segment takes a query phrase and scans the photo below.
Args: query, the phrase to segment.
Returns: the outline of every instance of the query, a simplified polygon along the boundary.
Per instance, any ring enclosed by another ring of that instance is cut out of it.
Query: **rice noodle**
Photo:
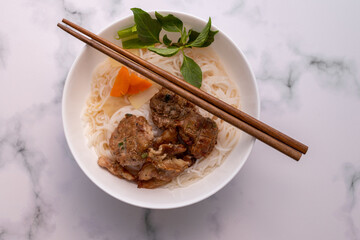
[[[150,116],[150,108],[148,102],[138,109],[136,109],[129,104],[120,108],[109,117],[104,111],[103,107],[109,97],[110,91],[117,73],[120,68],[121,64],[114,64],[113,60],[107,59],[94,70],[91,86],[91,92],[87,100],[85,108],[82,117],[84,127],[84,131],[87,138],[89,147],[93,148],[98,156],[106,156],[111,157],[108,143],[112,133],[122,118],[128,113],[145,117],[154,130],[154,135],[158,134],[158,130],[152,122]],[[227,123],[202,109],[198,109],[203,116],[212,118],[218,124],[219,132],[217,142],[214,149],[209,156],[204,159],[197,160],[193,166],[187,169],[170,183],[164,186],[164,188],[176,188],[186,186],[202,178],[208,174],[221,164],[238,142],[240,135],[240,131]],[[239,91],[235,83],[231,81],[223,69],[216,55],[208,48],[206,49],[185,49],[185,54],[195,60],[202,70],[203,74],[203,79],[201,89],[220,99],[240,109],[240,100]],[[139,52],[140,57],[181,78],[180,67],[183,60],[183,54],[178,54],[171,57],[163,57],[142,48]]]

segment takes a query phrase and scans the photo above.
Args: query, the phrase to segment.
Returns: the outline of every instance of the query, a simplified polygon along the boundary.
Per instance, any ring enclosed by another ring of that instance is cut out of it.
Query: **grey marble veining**
[[[355,166],[351,164],[344,164],[344,177],[345,185],[347,189],[347,199],[343,207],[344,218],[348,223],[348,228],[347,233],[350,239],[360,239],[360,233],[358,224],[359,222],[359,216],[360,210],[358,194],[360,190],[360,169]]]
[[[359,78],[355,74],[355,65],[344,61],[343,60],[323,59],[316,56],[309,56],[308,63],[311,68],[315,68],[318,72],[326,74],[327,84],[334,87],[341,87],[345,86],[353,90],[354,93],[360,96],[360,82]]]
[[[37,118],[45,113],[50,113],[47,108],[50,106],[38,106],[11,118],[1,125],[2,131],[0,142],[0,146],[1,158],[0,167],[4,168],[8,165],[15,163],[22,169],[29,179],[31,194],[31,208],[29,208],[24,216],[23,223],[20,228],[17,229],[12,226],[8,230],[6,226],[1,226],[4,238],[8,235],[10,236],[17,236],[26,239],[36,239],[40,230],[47,227],[49,218],[51,214],[51,206],[42,195],[43,191],[40,183],[40,179],[47,164],[47,160],[40,150],[35,150],[27,136],[29,127],[31,129],[32,124]]]
[[[157,239],[156,230],[156,229],[151,220],[151,216],[152,210],[148,209],[145,209],[144,212],[144,222],[146,234],[147,239],[152,240],[153,240]]]
[[[300,91],[295,90],[300,81],[307,81],[309,73],[310,73],[314,76],[313,81],[323,87],[330,90],[338,92],[342,92],[353,95],[359,96],[360,84],[360,75],[357,74],[357,69],[354,60],[345,60],[342,58],[323,55],[305,54],[301,51],[299,47],[295,47],[291,45],[285,45],[280,52],[287,56],[286,63],[280,65],[278,60],[277,62],[278,54],[279,53],[266,51],[261,54],[260,69],[255,72],[258,80],[265,82],[265,86],[270,84],[271,88],[274,84],[278,85],[276,90],[280,96],[276,102],[269,105],[272,107],[279,102],[291,104],[295,101],[299,101],[295,94]],[[269,103],[275,101],[273,97],[269,100],[265,99],[263,107],[265,110]]]
[[[220,2],[194,1],[142,1],[138,0],[74,1],[67,0],[41,1],[15,0],[0,4],[0,240],[17,239],[180,239],[330,239],[360,239],[360,151],[358,145],[360,141],[360,59],[359,50],[360,32],[354,26],[360,19],[358,12],[360,6],[358,2],[325,1],[305,2],[226,0]],[[167,210],[153,210],[134,207],[112,198],[98,188],[87,178],[74,161],[66,142],[62,127],[61,112],[62,91],[68,71],[83,45],[57,28],[55,24],[65,17],[93,31],[97,32],[115,20],[131,14],[130,7],[140,7],[146,10],[166,9],[186,12],[205,19],[211,15],[214,24],[223,30],[244,52],[257,77],[262,105],[262,119],[309,144],[309,152],[298,164],[260,143],[256,143],[248,161],[238,175],[218,193],[201,202],[184,208]]]
[[[70,17],[76,21],[80,24],[82,24],[83,17],[83,13],[82,13],[73,6],[72,5],[70,1],[68,1],[62,0],[62,6],[64,10],[67,17]]]

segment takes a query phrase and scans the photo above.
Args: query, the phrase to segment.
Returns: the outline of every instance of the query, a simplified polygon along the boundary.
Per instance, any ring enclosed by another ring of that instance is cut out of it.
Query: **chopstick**
[[[306,153],[308,147],[301,143],[274,129],[267,125],[214,97],[196,88],[182,80],[142,59],[136,56],[108,41],[63,18],[64,23],[89,36],[94,39],[90,39],[66,26],[59,23],[58,26],[65,31],[94,48],[100,51],[155,82],[172,91],[227,122],[244,131],[292,158],[296,160],[300,159],[302,153]],[[247,122],[249,119],[250,123]]]

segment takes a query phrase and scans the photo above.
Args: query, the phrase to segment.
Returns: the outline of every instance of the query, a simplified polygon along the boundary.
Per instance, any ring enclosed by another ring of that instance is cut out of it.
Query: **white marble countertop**
[[[209,2],[203,0],[153,1],[107,0],[75,1],[63,0],[45,1],[15,0],[0,2],[0,239],[237,239],[290,239],[294,240],[315,239],[360,239],[360,14],[360,2],[332,0],[304,1],[226,0]],[[205,19],[211,15],[214,24],[228,34],[245,53],[257,77],[262,105],[261,119],[309,145],[309,152],[300,162],[296,162],[257,141],[247,162],[238,175],[223,189],[208,199],[184,208],[169,210],[149,210],[128,205],[109,196],[93,184],[78,167],[67,146],[62,126],[61,113],[62,91],[67,72],[83,44],[63,32],[55,26],[64,16],[96,32],[115,20],[131,14],[129,9],[135,6],[148,10],[175,10],[194,14]]]

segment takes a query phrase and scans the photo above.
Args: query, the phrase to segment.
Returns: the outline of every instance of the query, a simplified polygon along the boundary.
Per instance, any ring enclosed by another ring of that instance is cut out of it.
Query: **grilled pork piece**
[[[179,130],[179,134],[182,140],[189,146],[189,150],[190,154],[194,156],[197,159],[208,156],[211,152],[216,144],[218,132],[218,128],[216,124],[212,119],[204,117],[197,113],[191,113],[183,120]]]
[[[218,132],[218,128],[216,124],[212,119],[201,116],[195,109],[194,105],[172,92],[163,88],[163,89],[156,94],[150,101],[150,105],[153,122],[160,128],[166,129],[164,132],[164,138],[171,136],[171,143],[176,143],[175,136],[179,135],[181,139],[187,146],[190,154],[197,159],[208,156],[213,149],[216,143]],[[155,147],[160,145],[156,142],[161,142],[161,137],[155,141]],[[177,134],[176,128],[180,132]]]
[[[159,92],[152,97],[150,101],[150,105],[152,116],[153,121],[156,126],[162,129],[172,127],[172,128],[176,127],[180,125],[182,120],[191,112],[195,111],[195,106],[191,103],[183,98],[168,90],[163,87]]]
[[[138,175],[138,188],[154,188],[165,184],[169,182],[176,177],[186,169],[190,166],[191,162],[181,159],[176,158],[176,155],[181,154],[187,150],[183,145],[179,144],[161,144],[158,150],[150,148],[148,157],[147,158],[147,162],[143,166]]]
[[[98,165],[104,168],[105,168],[111,173],[116,176],[120,178],[123,178],[130,181],[134,181],[135,179],[135,177],[118,163],[118,162],[113,159],[107,157],[101,156],[98,160]]]
[[[148,147],[151,146],[153,138],[154,138],[151,125],[150,126],[145,118],[141,116],[139,117],[129,114],[127,114],[125,118],[121,120],[119,124],[112,134],[110,139],[110,143],[109,145],[112,153],[116,161],[122,166],[137,166],[142,165],[145,161],[145,157]]]
[[[167,128],[169,129],[165,129],[162,134],[158,137],[154,139],[153,146],[153,148],[157,149],[162,144],[172,143],[173,144],[178,143],[178,133],[176,129],[177,128]]]

